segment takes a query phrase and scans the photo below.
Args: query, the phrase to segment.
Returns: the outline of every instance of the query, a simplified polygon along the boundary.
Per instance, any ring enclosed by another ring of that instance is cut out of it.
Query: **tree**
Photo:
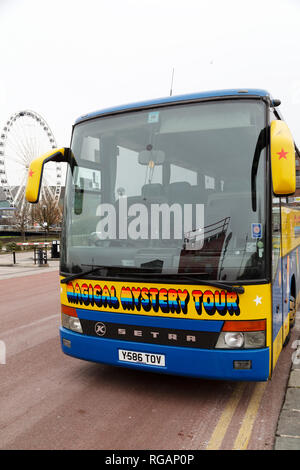
[[[59,225],[61,222],[62,214],[60,209],[57,204],[57,202],[51,199],[43,199],[37,204],[33,206],[32,215],[33,221],[37,223],[44,228],[47,234],[48,234],[51,226],[55,225]]]
[[[28,227],[32,222],[32,216],[29,203],[25,202],[24,203],[19,209],[17,209],[14,213],[13,222],[12,222],[21,233],[22,237],[25,242],[25,232]]]

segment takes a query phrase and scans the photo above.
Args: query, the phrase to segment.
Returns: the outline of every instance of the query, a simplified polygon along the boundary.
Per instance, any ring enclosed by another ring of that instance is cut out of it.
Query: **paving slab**
[[[297,438],[280,436],[276,440],[274,450],[300,450],[300,439]]]
[[[288,387],[293,387],[297,388],[297,386],[300,390],[300,369],[294,369],[296,370],[292,370],[290,376],[289,380]],[[300,402],[299,404],[299,409],[300,407]]]
[[[300,450],[300,312],[298,311],[296,315],[296,322],[293,330],[295,331],[294,340],[286,347],[290,347],[293,352],[291,356],[292,361],[290,373],[287,390],[278,422],[274,447],[274,450]]]
[[[300,440],[300,410],[294,409],[283,409],[280,416],[278,424],[277,433],[281,436],[285,436],[289,435]]]
[[[285,399],[282,410],[298,409],[299,411],[300,407],[300,388],[296,388],[288,387]]]

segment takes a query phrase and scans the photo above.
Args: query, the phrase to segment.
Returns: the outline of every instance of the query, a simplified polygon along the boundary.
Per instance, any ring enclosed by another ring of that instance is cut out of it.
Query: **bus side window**
[[[280,198],[273,198],[272,213],[272,277],[274,282],[276,277],[278,269],[278,265],[280,254],[281,237],[280,236],[281,221],[280,212]]]
[[[193,186],[197,185],[197,172],[174,164],[172,163],[170,166],[170,185],[171,183],[180,182],[186,182]]]
[[[296,188],[297,190],[300,189],[300,156],[299,158],[296,152]]]

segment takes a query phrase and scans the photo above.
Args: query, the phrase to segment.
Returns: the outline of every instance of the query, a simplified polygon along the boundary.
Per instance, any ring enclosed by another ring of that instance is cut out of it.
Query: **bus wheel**
[[[292,296],[290,296],[290,306],[289,315],[290,329],[293,328],[294,324],[295,324],[296,312],[296,299]]]
[[[289,332],[284,341],[283,346],[284,347],[288,344],[291,336],[291,330],[293,327],[295,323],[296,311],[296,299],[292,296],[290,296],[290,300],[289,319]]]
[[[284,347],[286,347],[288,345],[291,335],[291,330],[289,330],[289,332],[284,341],[283,346]]]

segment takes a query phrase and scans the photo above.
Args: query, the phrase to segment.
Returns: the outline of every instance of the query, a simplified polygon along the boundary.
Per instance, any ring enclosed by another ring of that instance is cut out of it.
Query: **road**
[[[6,364],[0,364],[0,449],[79,449],[136,450],[259,449],[272,450],[278,418],[284,397],[293,351],[288,345],[282,353],[271,382],[265,383],[238,383],[159,375],[86,362],[66,356],[61,352],[58,333],[60,313],[58,270],[33,270],[31,275],[5,278],[0,281],[1,297],[0,328],[0,340],[6,344]]]

